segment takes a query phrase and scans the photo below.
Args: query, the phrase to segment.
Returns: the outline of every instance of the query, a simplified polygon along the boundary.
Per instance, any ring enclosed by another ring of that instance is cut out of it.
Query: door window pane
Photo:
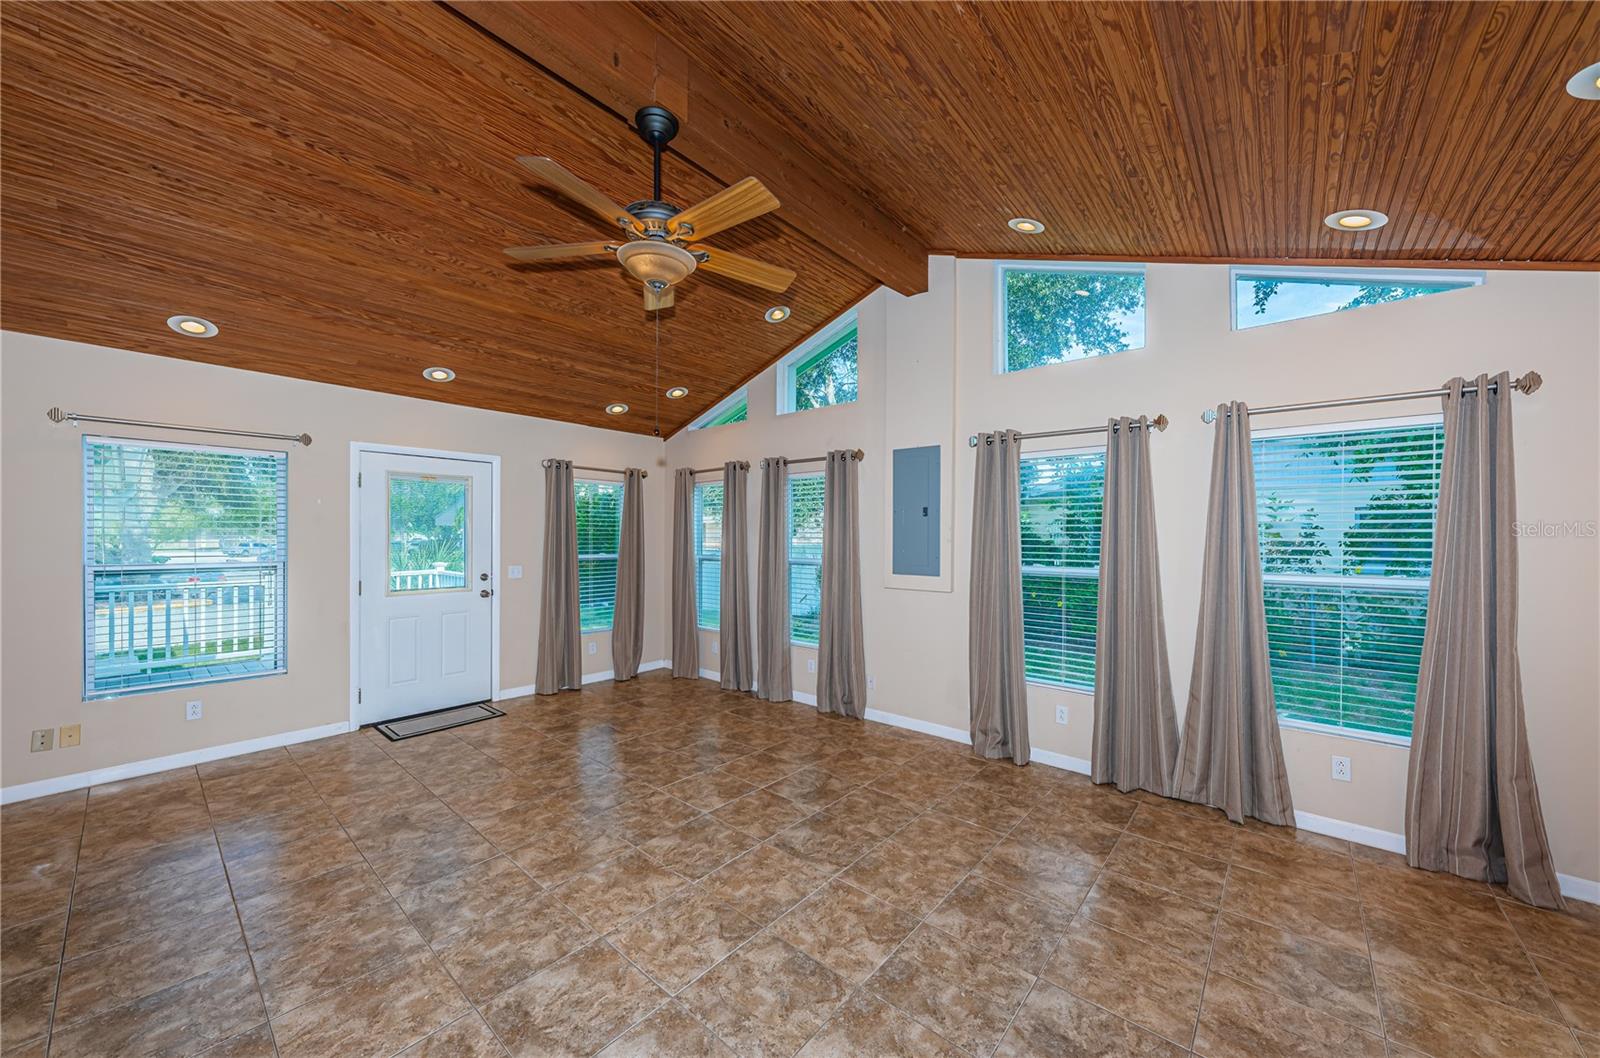
[[[389,576],[388,591],[392,594],[465,589],[468,555],[470,480],[466,478],[393,474],[389,478]]]

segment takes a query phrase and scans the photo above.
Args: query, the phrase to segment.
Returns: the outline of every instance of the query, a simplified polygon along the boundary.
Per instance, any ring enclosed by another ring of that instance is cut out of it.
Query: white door
[[[359,688],[357,712],[361,725],[490,699],[493,573],[492,464],[475,460],[362,451],[359,464]]]

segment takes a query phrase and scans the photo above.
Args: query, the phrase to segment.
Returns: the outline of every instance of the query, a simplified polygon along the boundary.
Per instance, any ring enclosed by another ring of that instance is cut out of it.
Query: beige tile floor
[[[1209,809],[1096,787],[1077,774],[974,760],[962,747],[879,725],[841,720],[654,674],[631,683],[509,703],[505,718],[395,744],[367,731],[5,807],[0,828],[0,926],[4,926],[0,1050],[6,1055],[219,1055],[837,1056],[1299,1055],[1600,1056],[1600,911],[1582,904],[1565,916],[1524,907],[1486,885],[1410,870],[1395,856],[1316,836],[1255,825],[1237,828]]]

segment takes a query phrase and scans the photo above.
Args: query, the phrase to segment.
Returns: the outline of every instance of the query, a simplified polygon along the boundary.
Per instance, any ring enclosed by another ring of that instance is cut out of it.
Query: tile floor
[[[630,683],[508,703],[505,718],[393,744],[367,731],[5,807],[0,828],[3,1055],[454,1056],[987,1056],[1568,1056],[1600,1057],[1600,911],[1587,905],[1561,916],[1516,904],[1485,885],[1410,870],[1395,856],[1317,836],[1254,825],[1237,828],[1209,809],[1096,787],[1077,774],[976,761],[959,746],[876,724],[845,721],[653,674]]]

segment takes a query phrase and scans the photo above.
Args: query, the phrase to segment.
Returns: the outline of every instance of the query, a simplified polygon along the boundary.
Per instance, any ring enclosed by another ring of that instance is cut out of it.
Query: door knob
[[[480,575],[480,581],[487,581],[489,578],[489,574],[486,572],[482,572]]]
[[[484,588],[479,593],[481,597],[486,598],[491,597],[493,593],[492,589]]]

